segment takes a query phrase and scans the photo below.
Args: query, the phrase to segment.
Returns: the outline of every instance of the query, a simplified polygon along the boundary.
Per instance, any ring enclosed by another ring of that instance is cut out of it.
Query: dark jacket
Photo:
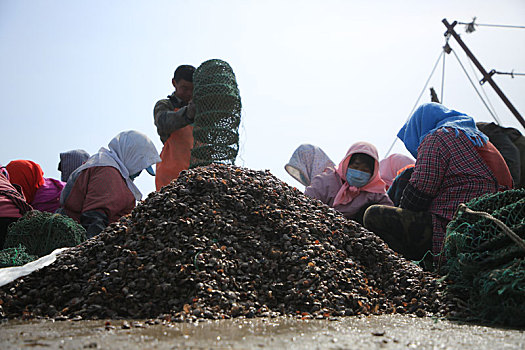
[[[502,127],[494,123],[477,122],[476,125],[483,133],[489,137],[490,141],[499,151],[505,160],[514,181],[515,187],[525,187],[525,138],[517,129]]]
[[[154,121],[159,135],[162,142],[165,143],[173,131],[180,129],[194,122],[189,119],[187,112],[187,104],[177,97],[173,93],[166,99],[159,100],[154,107]]]

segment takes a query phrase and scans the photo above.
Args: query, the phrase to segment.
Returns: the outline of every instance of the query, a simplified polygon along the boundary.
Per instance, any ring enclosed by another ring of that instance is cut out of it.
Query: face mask
[[[141,174],[142,170],[137,173],[129,176],[129,177],[132,181]]]
[[[346,179],[349,185],[352,186],[360,188],[367,184],[370,179],[371,175],[369,173],[349,168],[347,171],[346,175]]]

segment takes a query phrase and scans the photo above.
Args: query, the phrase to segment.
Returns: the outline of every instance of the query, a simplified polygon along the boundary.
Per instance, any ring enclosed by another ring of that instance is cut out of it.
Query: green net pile
[[[213,59],[203,62],[196,70],[193,77],[194,90],[193,99],[196,110],[195,120],[193,128],[194,145],[191,153],[190,168],[207,165],[214,163],[234,164],[239,148],[239,135],[238,131],[241,117],[241,101],[235,75],[227,62],[217,59]]]
[[[525,326],[525,250],[514,241],[492,220],[473,213],[458,212],[455,218],[449,223],[444,248],[444,253],[447,259],[444,269],[451,283],[448,287],[450,293],[458,298],[463,306],[456,315],[460,319],[487,323],[521,327]],[[486,212],[502,222],[522,240],[525,240],[525,189],[517,189],[479,197],[466,204],[470,210]]]
[[[25,247],[20,245],[19,247],[13,248],[7,248],[0,251],[0,268],[6,267],[19,266],[24,265],[39,258],[36,256],[27,254]]]
[[[17,258],[11,261],[17,261],[21,259],[26,262],[27,257],[18,259],[17,250],[21,254],[30,256],[32,262],[32,259],[44,256],[59,248],[75,246],[81,243],[87,239],[86,232],[84,228],[72,219],[63,215],[34,210],[27,213],[17,221],[9,225],[3,249],[0,253],[6,256],[16,256]],[[14,264],[9,266],[18,266]]]

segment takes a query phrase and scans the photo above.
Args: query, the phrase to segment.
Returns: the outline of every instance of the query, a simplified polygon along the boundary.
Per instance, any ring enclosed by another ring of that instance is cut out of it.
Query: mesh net
[[[21,266],[26,264],[37,259],[37,256],[27,254],[25,246],[20,245],[15,248],[7,248],[0,251],[0,268],[17,266]]]
[[[9,225],[4,246],[6,248],[18,248],[22,245],[28,254],[40,257],[46,255],[59,248],[75,246],[81,243],[87,239],[85,229],[79,224],[72,219],[63,215],[34,210],[27,213],[17,221]]]
[[[465,306],[456,316],[460,318],[511,326],[525,326],[525,250],[514,241],[491,219],[472,213],[459,211],[447,227],[447,235],[444,247],[444,253],[447,259],[444,269],[452,283],[448,286],[449,292],[463,300]],[[522,240],[525,239],[525,189],[517,189],[479,197],[466,204],[470,210],[486,212],[502,222]]]
[[[217,163],[234,164],[239,148],[239,136],[238,132],[241,116],[241,100],[235,76],[231,68],[227,62],[217,59],[212,59],[201,64],[196,70],[193,77],[194,88],[193,99],[196,110],[195,120],[193,128],[194,145],[191,153],[190,168]]]

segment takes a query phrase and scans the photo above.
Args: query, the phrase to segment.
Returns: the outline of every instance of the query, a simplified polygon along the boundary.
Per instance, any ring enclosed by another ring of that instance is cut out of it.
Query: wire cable
[[[458,24],[463,25],[471,25],[478,26],[493,27],[508,28],[521,29],[525,29],[525,26],[506,25],[490,24],[480,24],[472,22],[467,23],[465,22],[458,22]]]
[[[444,102],[444,91],[445,73],[445,67],[446,55],[444,55],[443,58],[442,76],[441,89],[441,96],[440,103],[443,104]]]
[[[492,111],[499,120],[499,116],[496,111],[496,110],[491,102],[491,101],[488,96],[485,89],[484,90],[484,85],[480,85],[481,90],[483,93]],[[471,60],[470,59],[466,59],[469,64],[473,73],[477,80],[478,81],[480,81],[480,79],[474,66]]]
[[[494,74],[505,75],[510,75],[513,79],[514,77],[515,76],[525,76],[525,73],[516,73],[512,71],[513,72],[504,72],[494,71]]]
[[[417,100],[408,116],[405,121],[406,124],[406,122],[411,116],[414,111],[418,105],[421,98],[423,94],[426,90],[427,86],[435,71],[437,66],[438,66],[439,62],[444,55],[446,51],[442,50],[436,62],[435,63],[433,68],[420,94],[417,99]],[[393,142],[384,157],[384,158],[388,157],[388,156],[393,148],[398,139],[397,134]]]
[[[501,125],[501,123],[497,117],[496,117],[490,109],[485,101],[477,89],[476,85],[474,83],[465,68],[461,61],[453,49],[452,51],[457,60],[467,77],[471,84],[483,103],[498,125]]]

